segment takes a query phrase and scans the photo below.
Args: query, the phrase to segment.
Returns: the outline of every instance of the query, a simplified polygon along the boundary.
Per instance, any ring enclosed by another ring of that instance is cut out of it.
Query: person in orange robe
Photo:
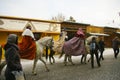
[[[33,34],[31,30],[31,27],[30,26],[26,27],[27,28],[23,31],[22,36],[22,40],[20,44],[19,42],[20,53],[20,57],[23,59],[27,59],[31,60],[35,58],[36,48],[35,39]]]

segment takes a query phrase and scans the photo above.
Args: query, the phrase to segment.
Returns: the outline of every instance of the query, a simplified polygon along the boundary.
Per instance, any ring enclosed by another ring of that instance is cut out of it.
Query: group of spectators
[[[90,45],[90,49],[91,59],[91,67],[94,68],[94,55],[95,53],[96,59],[98,66],[99,68],[101,66],[100,61],[103,60],[104,60],[103,53],[105,49],[105,45],[104,41],[102,37],[100,37],[98,43],[95,37],[93,37],[92,40],[89,45]],[[114,53],[114,57],[116,60],[119,53],[119,49],[120,41],[118,37],[115,37],[112,41],[112,46]],[[100,54],[99,55],[99,53],[100,53]]]
[[[105,46],[105,44],[102,38],[103,37],[101,37],[98,42],[96,39],[96,37],[93,37],[91,42],[89,43],[90,47],[91,61],[91,67],[94,68],[94,55],[95,55],[98,66],[99,68],[101,66],[100,61],[100,60],[104,60],[103,54]],[[100,57],[98,53],[100,52]]]
[[[104,37],[98,37],[100,38],[93,37],[91,42],[87,45],[91,46],[88,48],[90,48],[91,62],[91,67],[94,68],[94,55],[95,55],[98,66],[99,68],[101,66],[100,61],[103,60],[104,60],[104,58],[103,54],[105,50],[105,44],[103,38]],[[116,59],[119,53],[119,48],[120,42],[118,37],[115,37],[112,41],[112,47],[114,52],[114,56]],[[82,30],[80,31],[80,29],[76,32],[82,32],[79,34],[82,35],[83,35],[83,31]],[[67,41],[66,38],[65,40]],[[82,38],[84,38],[83,36]],[[77,34],[78,33],[76,33],[76,34]],[[68,33],[68,35],[69,35],[69,34]],[[75,36],[76,36],[76,35],[75,34]],[[84,35],[84,36],[85,36],[86,35]],[[67,38],[68,38],[68,37],[67,36]],[[81,38],[81,37],[80,36],[80,38]],[[97,41],[97,39],[98,39],[98,40]],[[82,34],[81,34],[81,33],[82,33]]]

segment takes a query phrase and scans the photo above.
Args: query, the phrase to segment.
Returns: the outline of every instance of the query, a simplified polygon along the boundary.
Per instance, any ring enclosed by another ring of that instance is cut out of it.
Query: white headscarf
[[[33,34],[31,30],[29,29],[25,29],[23,33],[22,32],[22,36],[29,36],[33,38],[34,39],[35,39]]]

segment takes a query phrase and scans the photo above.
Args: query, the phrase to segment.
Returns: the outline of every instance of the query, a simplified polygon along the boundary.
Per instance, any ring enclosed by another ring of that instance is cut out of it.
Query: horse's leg
[[[73,66],[74,64],[72,61],[72,56],[69,55],[68,57],[69,63],[70,61]]]
[[[35,70],[38,59],[39,58],[35,57],[33,67],[32,72],[35,76],[37,73],[36,71],[35,73]]]
[[[84,64],[86,64],[86,60],[87,54],[82,54],[81,60],[81,64],[83,64],[83,58],[84,60]]]
[[[49,60],[50,64],[52,64],[51,59],[51,55],[49,55]]]
[[[55,58],[53,56],[55,52],[51,49],[50,48],[49,60],[50,64],[52,64],[54,63],[54,59],[53,58]],[[53,60],[53,63],[51,61],[51,57]]]
[[[50,70],[48,68],[45,61],[40,57],[39,60],[43,62],[45,66],[47,72],[48,71]]]
[[[88,63],[91,59],[91,56],[88,60]]]
[[[84,64],[86,64],[86,62],[87,54],[84,54]]]
[[[53,56],[49,56],[49,60],[50,64],[56,63],[55,62],[55,60]],[[51,60],[52,58],[53,62]]]
[[[55,58],[54,57],[55,51],[51,50],[51,57],[53,61],[54,64],[55,62]]]
[[[46,61],[48,58],[48,46],[46,46]]]
[[[91,59],[91,55],[88,60],[88,63]]]
[[[66,66],[67,65],[67,61],[68,55],[65,54],[64,61],[64,65]]]
[[[61,58],[63,56],[64,52],[63,50],[60,54],[59,58]]]
[[[53,63],[55,63],[55,59],[52,55]]]
[[[0,76],[1,74],[1,73],[3,69],[6,64],[6,61],[3,61],[0,65]]]
[[[84,54],[82,54],[81,60],[81,64],[83,64],[83,62]]]

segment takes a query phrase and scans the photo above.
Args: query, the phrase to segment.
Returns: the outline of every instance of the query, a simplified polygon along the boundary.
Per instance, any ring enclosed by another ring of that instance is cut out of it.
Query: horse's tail
[[[1,74],[1,73],[6,64],[6,61],[3,61],[0,65],[0,76]]]
[[[63,56],[64,52],[63,49],[59,57],[60,58]]]

